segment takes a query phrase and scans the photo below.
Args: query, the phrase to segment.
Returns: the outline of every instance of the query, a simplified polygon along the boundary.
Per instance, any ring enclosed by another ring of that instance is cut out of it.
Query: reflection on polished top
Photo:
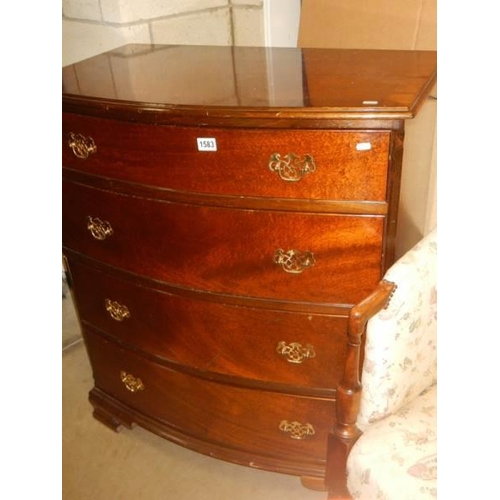
[[[174,110],[204,107],[207,114],[222,114],[229,109],[248,108],[250,113],[277,113],[277,108],[284,113],[303,112],[325,113],[331,118],[382,118],[395,119],[412,118],[436,77],[436,53],[432,51],[410,51],[210,46],[179,46],[136,44],[128,45],[63,68],[63,104],[72,106],[74,111],[82,101],[96,109],[100,108],[124,110],[134,108],[136,112],[170,113]]]

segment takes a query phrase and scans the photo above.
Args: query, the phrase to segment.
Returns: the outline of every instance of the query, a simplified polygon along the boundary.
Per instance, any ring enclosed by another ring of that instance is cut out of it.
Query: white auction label
[[[372,146],[370,142],[361,142],[356,144],[356,150],[361,151],[367,151],[372,149]]]
[[[216,139],[214,138],[197,138],[197,143],[199,152],[200,151],[217,151],[217,146]]]

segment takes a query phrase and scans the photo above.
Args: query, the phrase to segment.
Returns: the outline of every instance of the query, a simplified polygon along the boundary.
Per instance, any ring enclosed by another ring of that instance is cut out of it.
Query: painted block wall
[[[157,43],[219,45],[264,45],[264,0],[63,0],[62,35],[62,65],[65,66],[102,52],[129,43]]]

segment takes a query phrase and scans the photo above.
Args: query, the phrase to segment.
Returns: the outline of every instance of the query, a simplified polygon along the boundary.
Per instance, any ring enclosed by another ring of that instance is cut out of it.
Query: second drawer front
[[[318,457],[325,457],[328,432],[334,423],[335,402],[331,400],[282,395],[274,393],[233,387],[192,377],[157,365],[96,335],[86,332],[85,335],[96,386],[127,405],[146,415],[162,420],[177,429],[201,440],[261,455],[281,457],[296,457],[297,461],[317,462]]]
[[[346,349],[346,318],[234,306],[182,297],[136,285],[70,259],[70,266],[76,301],[82,322],[90,324],[128,344],[165,359],[201,370],[258,381],[282,383],[307,388],[335,389],[340,381]]]
[[[375,216],[351,216],[243,210],[196,206],[154,201],[97,190],[68,182],[63,182],[63,245],[109,264],[146,276],[185,287],[221,293],[309,302],[356,303],[366,296],[380,280],[384,218]]]
[[[365,200],[384,201],[386,197],[387,172],[389,161],[390,132],[300,130],[294,131],[239,129],[215,129],[144,125],[66,114],[63,118],[63,165],[68,167],[111,178],[183,191],[228,195],[333,200]],[[73,153],[69,144],[75,145],[70,137],[80,137],[81,147],[88,143],[86,151]],[[207,145],[216,144],[216,150],[198,151],[198,139],[207,138]],[[78,158],[76,154],[83,155],[87,158]]]

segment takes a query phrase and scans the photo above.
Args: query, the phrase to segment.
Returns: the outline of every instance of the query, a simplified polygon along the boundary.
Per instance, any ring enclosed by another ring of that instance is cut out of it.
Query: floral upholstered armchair
[[[375,293],[353,308],[350,318],[348,356],[343,379],[337,391],[338,405],[337,424],[331,436],[333,453],[329,456],[329,470],[330,498],[352,498],[362,500],[424,500],[437,498],[437,443],[436,426],[437,368],[437,228],[390,267]],[[367,331],[361,377],[359,371],[363,334]]]

